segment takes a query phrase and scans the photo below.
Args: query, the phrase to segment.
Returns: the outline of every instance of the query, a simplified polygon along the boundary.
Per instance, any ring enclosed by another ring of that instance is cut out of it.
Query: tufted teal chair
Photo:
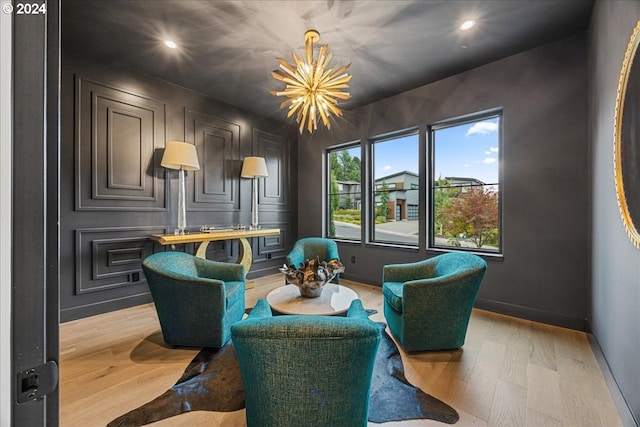
[[[214,261],[196,257],[187,253],[170,251],[153,254],[144,259],[142,266],[156,307],[165,343],[171,346],[210,347],[221,347],[231,338],[230,326],[243,318],[245,307],[245,273],[242,265]]]
[[[293,265],[298,268],[308,259],[314,259],[318,257],[320,261],[340,260],[338,252],[338,247],[335,241],[326,238],[312,237],[306,237],[298,240],[294,245],[291,251],[286,258],[286,266]],[[331,281],[335,283],[339,283],[339,274]]]
[[[381,328],[368,318],[360,300],[353,300],[346,317],[306,315],[272,316],[270,307],[265,299],[260,299],[247,318],[231,326],[232,338],[239,362],[245,392],[247,427],[348,427],[367,426],[368,410],[372,374],[377,350],[381,337]]]
[[[412,263],[387,265],[383,267],[383,302],[384,314],[390,330],[406,351],[420,351],[453,349],[461,347],[464,343],[469,320],[487,266],[485,261],[476,255],[465,253],[447,253],[425,260]]]

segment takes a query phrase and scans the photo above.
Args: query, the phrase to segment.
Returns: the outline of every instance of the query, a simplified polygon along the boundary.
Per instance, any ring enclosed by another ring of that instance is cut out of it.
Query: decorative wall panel
[[[162,168],[157,168],[156,149],[164,147],[164,133],[165,105],[161,102],[93,82],[76,78],[76,167],[77,171],[76,190],[76,210],[165,210],[164,184]]]
[[[89,228],[75,230],[76,240],[75,264],[76,268],[75,294],[79,295],[88,293],[108,291],[114,288],[135,285],[146,282],[141,267],[142,260],[147,256],[155,252],[164,250],[160,246],[147,238],[151,234],[161,234],[166,232],[165,227],[147,227],[141,228],[119,227],[111,228]]]
[[[259,195],[260,210],[283,210],[288,211],[290,208],[288,195],[290,187],[290,149],[288,140],[285,136],[269,133],[258,129],[254,129],[253,134],[254,146],[257,146],[258,156],[264,157],[267,165],[269,176],[260,180]]]
[[[266,263],[270,261],[279,260],[283,260],[277,265],[281,266],[284,262],[285,258],[293,244],[291,240],[292,238],[291,228],[292,226],[291,222],[262,222],[261,225],[264,228],[279,228],[281,232],[279,236],[269,236],[254,238],[254,251],[253,262],[256,266],[262,263]]]
[[[185,113],[185,125],[187,141],[195,143],[200,163],[200,170],[192,172],[193,178],[189,180],[190,196],[187,202],[189,210],[223,211],[238,210],[240,206],[239,184],[241,167],[240,148],[240,125],[188,110]]]

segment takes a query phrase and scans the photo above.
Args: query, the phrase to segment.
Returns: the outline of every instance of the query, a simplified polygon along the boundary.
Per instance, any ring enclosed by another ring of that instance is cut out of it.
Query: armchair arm
[[[411,263],[397,264],[391,264],[383,266],[383,282],[405,282],[417,279],[429,278],[433,276],[434,267],[433,262],[428,259],[426,260]]]
[[[356,299],[351,302],[351,303],[350,307],[347,313],[347,317],[354,318],[359,318],[368,319],[368,316],[364,308],[360,299]]]
[[[245,281],[245,275],[244,266],[240,264],[226,263],[200,258],[195,258],[194,260],[199,276],[207,278],[220,280],[225,282],[232,281]]]
[[[272,311],[266,299],[260,297],[246,319],[254,319],[267,318],[272,317]]]

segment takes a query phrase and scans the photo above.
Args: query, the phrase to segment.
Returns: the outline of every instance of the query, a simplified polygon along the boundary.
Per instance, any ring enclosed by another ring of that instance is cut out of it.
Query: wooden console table
[[[206,233],[193,233],[181,235],[170,234],[158,235],[151,235],[149,238],[163,245],[169,245],[191,243],[200,243],[195,255],[206,259],[206,253],[209,242],[214,241],[239,239],[239,251],[237,263],[245,266],[245,274],[248,274],[252,263],[252,249],[247,239],[253,237],[276,236],[280,236],[280,229],[256,229],[254,230],[216,230]]]

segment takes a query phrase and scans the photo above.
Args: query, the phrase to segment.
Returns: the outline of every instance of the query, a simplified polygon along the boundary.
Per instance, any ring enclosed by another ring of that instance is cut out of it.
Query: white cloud
[[[490,150],[483,152],[487,155],[489,155],[493,153],[497,153],[499,151],[498,147],[493,147],[493,146],[488,149]]]
[[[388,171],[393,169],[394,168],[390,165],[386,165],[381,168],[384,171]]]
[[[466,137],[473,134],[487,134],[492,132],[496,132],[498,129],[498,124],[494,122],[484,121],[474,124],[466,133]]]
[[[488,157],[481,161],[481,163],[486,164],[492,164],[498,161],[496,160],[498,159],[494,158]]]

